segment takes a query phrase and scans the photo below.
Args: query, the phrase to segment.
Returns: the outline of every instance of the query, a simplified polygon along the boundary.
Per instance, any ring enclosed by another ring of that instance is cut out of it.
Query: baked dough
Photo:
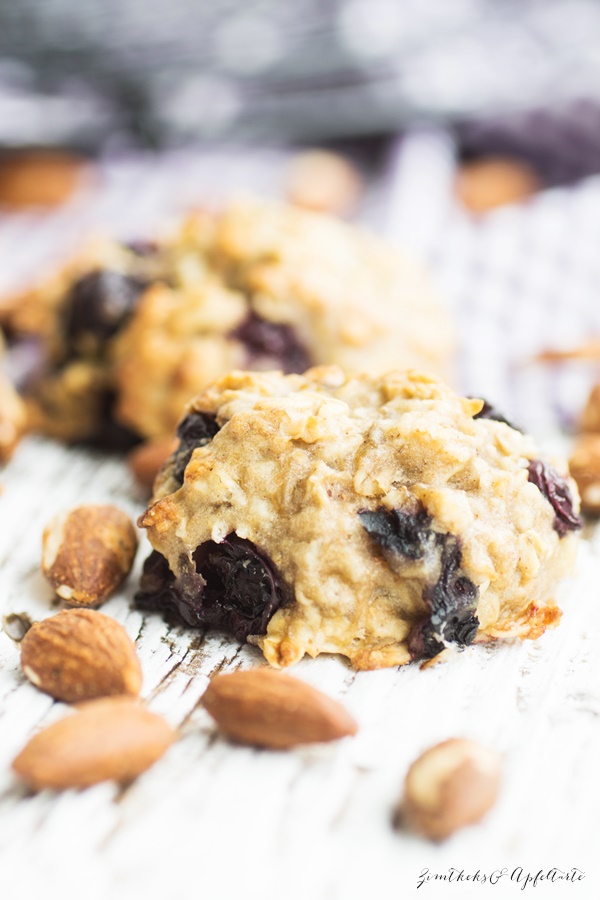
[[[108,445],[130,437],[156,438],[172,433],[188,401],[204,386],[233,368],[302,372],[312,364],[338,364],[349,370],[382,372],[394,366],[416,366],[448,377],[454,348],[451,328],[421,266],[378,240],[331,217],[275,203],[248,199],[231,205],[215,216],[200,212],[185,220],[171,237],[158,243],[125,245],[104,241],[89,247],[53,278],[13,303],[8,324],[13,333],[41,335],[47,349],[48,367],[29,390],[32,420],[37,429],[66,440],[90,439]]]
[[[189,625],[222,627],[259,645],[272,666],[288,666],[307,654],[340,653],[357,669],[379,668],[435,656],[449,645],[501,638],[536,638],[560,617],[554,599],[559,582],[572,566],[579,520],[577,490],[562,463],[543,462],[532,439],[504,423],[483,400],[461,398],[437,378],[412,371],[394,371],[382,376],[351,376],[334,366],[312,368],[304,376],[234,371],[196,396],[179,428],[180,445],[158,476],[153,501],[141,519],[155,552],[147,560],[137,603],[143,608],[174,612]]]

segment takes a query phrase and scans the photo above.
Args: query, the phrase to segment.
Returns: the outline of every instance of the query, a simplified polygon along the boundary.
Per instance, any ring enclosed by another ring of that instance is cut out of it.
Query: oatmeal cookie
[[[234,203],[219,214],[198,213],[185,221],[173,236],[158,243],[123,245],[107,242],[92,246],[50,281],[12,304],[7,326],[13,335],[38,334],[48,349],[49,369],[30,389],[31,414],[39,429],[69,440],[138,436],[154,439],[172,432],[187,401],[207,384],[233,368],[301,372],[313,364],[338,364],[350,370],[381,372],[396,366],[415,366],[447,376],[454,347],[449,324],[419,266],[376,239],[330,217],[275,203],[247,200]]]
[[[358,669],[383,667],[435,656],[449,644],[467,645],[476,639],[536,638],[561,615],[553,600],[557,585],[571,567],[579,524],[575,484],[539,456],[533,440],[508,425],[482,400],[459,397],[439,379],[411,371],[395,371],[381,376],[347,375],[336,366],[312,368],[304,376],[233,371],[195,398],[179,427],[180,444],[157,478],[154,500],[141,519],[155,550],[146,562],[137,602],[140,607],[171,612],[191,626],[214,625],[259,645],[272,666],[288,666],[306,654],[341,653]]]

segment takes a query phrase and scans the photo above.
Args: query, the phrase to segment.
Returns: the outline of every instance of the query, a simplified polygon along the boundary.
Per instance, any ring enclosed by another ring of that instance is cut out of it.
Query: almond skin
[[[46,150],[16,152],[4,155],[0,163],[0,205],[15,209],[34,207],[54,207],[67,201],[85,182],[90,167],[82,157],[60,151]]]
[[[43,544],[42,571],[59,596],[73,605],[98,606],[117,590],[129,573],[133,564],[137,547],[137,535],[133,525],[125,513],[116,507],[108,505],[89,505],[79,507],[55,517],[44,531]]]
[[[600,514],[600,434],[589,433],[580,436],[574,448],[569,461],[570,474],[576,482],[581,498],[581,506],[585,512],[595,515]]]
[[[141,690],[142,674],[134,644],[120,624],[102,613],[85,609],[71,609],[34,624],[21,641],[21,662],[25,674],[34,685],[56,699],[69,703],[107,696],[124,694],[137,696]]]
[[[179,440],[174,437],[164,437],[148,441],[131,451],[128,457],[128,464],[133,475],[140,486],[151,492],[156,477],[162,466],[178,446]]]
[[[248,671],[219,675],[212,679],[203,697],[203,705],[216,721],[221,731],[230,738],[242,743],[274,749],[287,749],[303,744],[336,740],[357,733],[357,724],[341,704],[301,681],[269,669],[257,669]]]
[[[463,163],[458,172],[455,185],[458,198],[466,209],[474,215],[478,215],[508,204],[523,202],[542,188],[540,179],[534,170],[528,163],[514,159],[498,157],[487,157]]]
[[[81,705],[76,712],[57,722],[35,735],[13,761],[12,769],[33,790],[83,788],[108,779],[122,783],[131,781],[158,760],[176,738],[176,733],[164,719],[150,712],[130,698],[119,697],[96,700]]]
[[[499,792],[501,769],[500,758],[495,752],[475,742],[462,739],[450,739],[427,750],[412,764],[406,777],[404,797],[398,811],[398,821],[406,824],[415,831],[433,840],[442,841],[464,826],[478,822],[493,805]]]
[[[26,429],[27,419],[25,407],[21,399],[13,386],[2,372],[0,372],[0,463],[4,464],[10,460],[15,449]],[[0,354],[2,349],[0,345]]]
[[[298,154],[292,160],[286,174],[286,193],[290,202],[306,209],[342,215],[346,215],[353,211],[359,202],[363,191],[363,185],[360,173],[348,159],[336,153],[315,149]]]

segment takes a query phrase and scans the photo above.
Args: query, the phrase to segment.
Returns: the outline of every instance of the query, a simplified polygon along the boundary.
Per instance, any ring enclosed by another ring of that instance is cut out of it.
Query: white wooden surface
[[[107,783],[81,793],[27,795],[9,773],[10,761],[33,732],[66,712],[27,682],[20,670],[18,645],[0,633],[0,884],[26,897],[49,887],[74,897],[85,881],[87,896],[173,896],[176,889],[192,897],[359,897],[380,889],[390,896],[466,896],[464,885],[433,884],[417,890],[417,877],[423,866],[443,873],[450,865],[470,869],[521,865],[527,869],[577,866],[587,872],[587,882],[566,886],[564,896],[598,897],[598,811],[600,784],[600,610],[594,536],[581,549],[576,581],[565,594],[563,624],[538,641],[491,648],[473,647],[451,661],[422,672],[417,666],[356,674],[336,657],[303,662],[294,673],[342,700],[361,723],[358,737],[327,748],[278,753],[235,747],[217,737],[199,701],[211,672],[261,664],[260,654],[219,635],[169,629],[157,615],[145,616],[129,607],[136,579],[104,607],[135,639],[144,670],[144,694],[151,707],[181,729],[181,739],[154,768],[125,790]],[[52,513],[79,502],[116,502],[135,516],[143,506],[123,464],[30,438],[3,474],[5,489],[0,499],[0,599],[4,612],[27,612],[36,619],[54,612],[52,593],[39,573],[41,530]],[[440,848],[392,830],[390,819],[408,764],[424,747],[452,735],[471,736],[500,749],[505,755],[505,780],[499,804],[481,826],[463,831]],[[541,885],[536,894],[559,896],[560,885]],[[519,887],[507,885],[508,897]]]
[[[502,878],[496,885],[435,882],[417,887],[422,868],[442,874],[452,866],[471,874],[518,866],[533,873],[553,867],[585,870],[586,879],[576,884],[541,884],[524,892],[543,897],[599,898],[600,702],[600,536],[592,531],[582,543],[576,576],[563,595],[564,618],[559,628],[533,643],[469,649],[450,662],[422,672],[417,666],[356,674],[336,657],[302,662],[294,673],[343,701],[361,724],[357,738],[324,748],[275,753],[231,746],[219,738],[198,703],[212,672],[261,664],[260,653],[221,636],[167,628],[158,616],[144,616],[130,607],[137,574],[103,610],[120,621],[136,641],[144,672],[144,695],[151,707],[181,729],[181,739],[156,766],[125,790],[108,783],[80,793],[27,795],[10,774],[10,761],[33,732],[66,712],[27,682],[20,671],[18,645],[0,632],[0,897],[170,898],[313,898],[518,896],[521,885]],[[53,513],[81,502],[115,502],[136,517],[144,506],[122,462],[29,438],[0,477],[0,612],[27,612],[35,619],[54,613],[52,594],[39,573],[41,530]],[[391,817],[408,765],[424,748],[449,736],[470,736],[500,749],[506,762],[501,801],[484,822],[438,847],[391,829]],[[25,217],[0,221],[3,284],[25,279],[33,270],[32,260],[50,259],[92,223],[118,224],[120,233],[141,232],[167,208],[181,204],[192,175],[207,190],[206,168],[182,164],[175,180],[172,160],[165,178],[144,180],[138,168],[108,170],[104,192],[88,205],[58,213],[42,225]],[[472,260],[474,241],[498,248],[502,221],[475,235],[465,222],[454,223],[452,253],[439,237],[448,231],[447,219],[423,216],[423,191],[408,197],[422,147],[418,143],[403,181],[389,175],[399,200],[392,199],[388,231],[408,235],[436,256],[450,296],[459,299],[467,278],[456,260]],[[471,383],[478,374],[503,394],[502,369],[489,367],[483,351],[469,356]],[[229,169],[225,187],[247,182],[265,187],[249,162]],[[415,234],[408,209],[422,211]],[[525,381],[534,400],[538,375]],[[139,549],[137,572],[146,553]]]

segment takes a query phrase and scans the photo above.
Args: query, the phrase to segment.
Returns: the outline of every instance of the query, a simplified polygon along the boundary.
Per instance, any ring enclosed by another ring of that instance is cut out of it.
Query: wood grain
[[[600,696],[600,605],[597,601],[600,537],[595,533],[581,549],[577,578],[565,595],[563,624],[536,642],[472,648],[446,663],[421,672],[417,666],[354,674],[339,658],[323,658],[298,664],[293,673],[343,701],[362,728],[356,737],[337,746],[280,753],[235,747],[219,738],[199,701],[211,674],[261,663],[259,652],[221,636],[167,627],[158,616],[141,614],[130,607],[136,576],[103,610],[122,623],[137,645],[144,673],[143,693],[152,709],[183,730],[183,737],[166,758],[124,791],[108,783],[79,793],[27,795],[9,773],[9,762],[35,730],[61,716],[61,706],[28,684],[20,671],[18,645],[0,633],[0,857],[4,879],[18,878],[24,890],[68,870],[67,887],[76,870],[94,874],[94,891],[145,890],[144,897],[179,884],[197,888],[200,897],[208,885],[239,885],[239,896],[272,896],[353,897],[377,885],[403,884],[404,896],[413,896],[420,864],[442,872],[449,866],[482,866],[490,855],[494,864],[585,866],[596,846]],[[4,473],[5,490],[0,501],[0,583],[3,612],[26,612],[35,620],[54,612],[52,592],[39,573],[41,532],[48,517],[75,502],[117,502],[134,516],[143,506],[126,464],[29,438]],[[451,736],[473,737],[505,753],[506,777],[499,804],[479,827],[465,830],[440,848],[392,830],[390,820],[408,765],[425,747]],[[282,878],[292,880],[283,894],[276,892]],[[145,554],[143,546],[136,563],[137,572]]]

